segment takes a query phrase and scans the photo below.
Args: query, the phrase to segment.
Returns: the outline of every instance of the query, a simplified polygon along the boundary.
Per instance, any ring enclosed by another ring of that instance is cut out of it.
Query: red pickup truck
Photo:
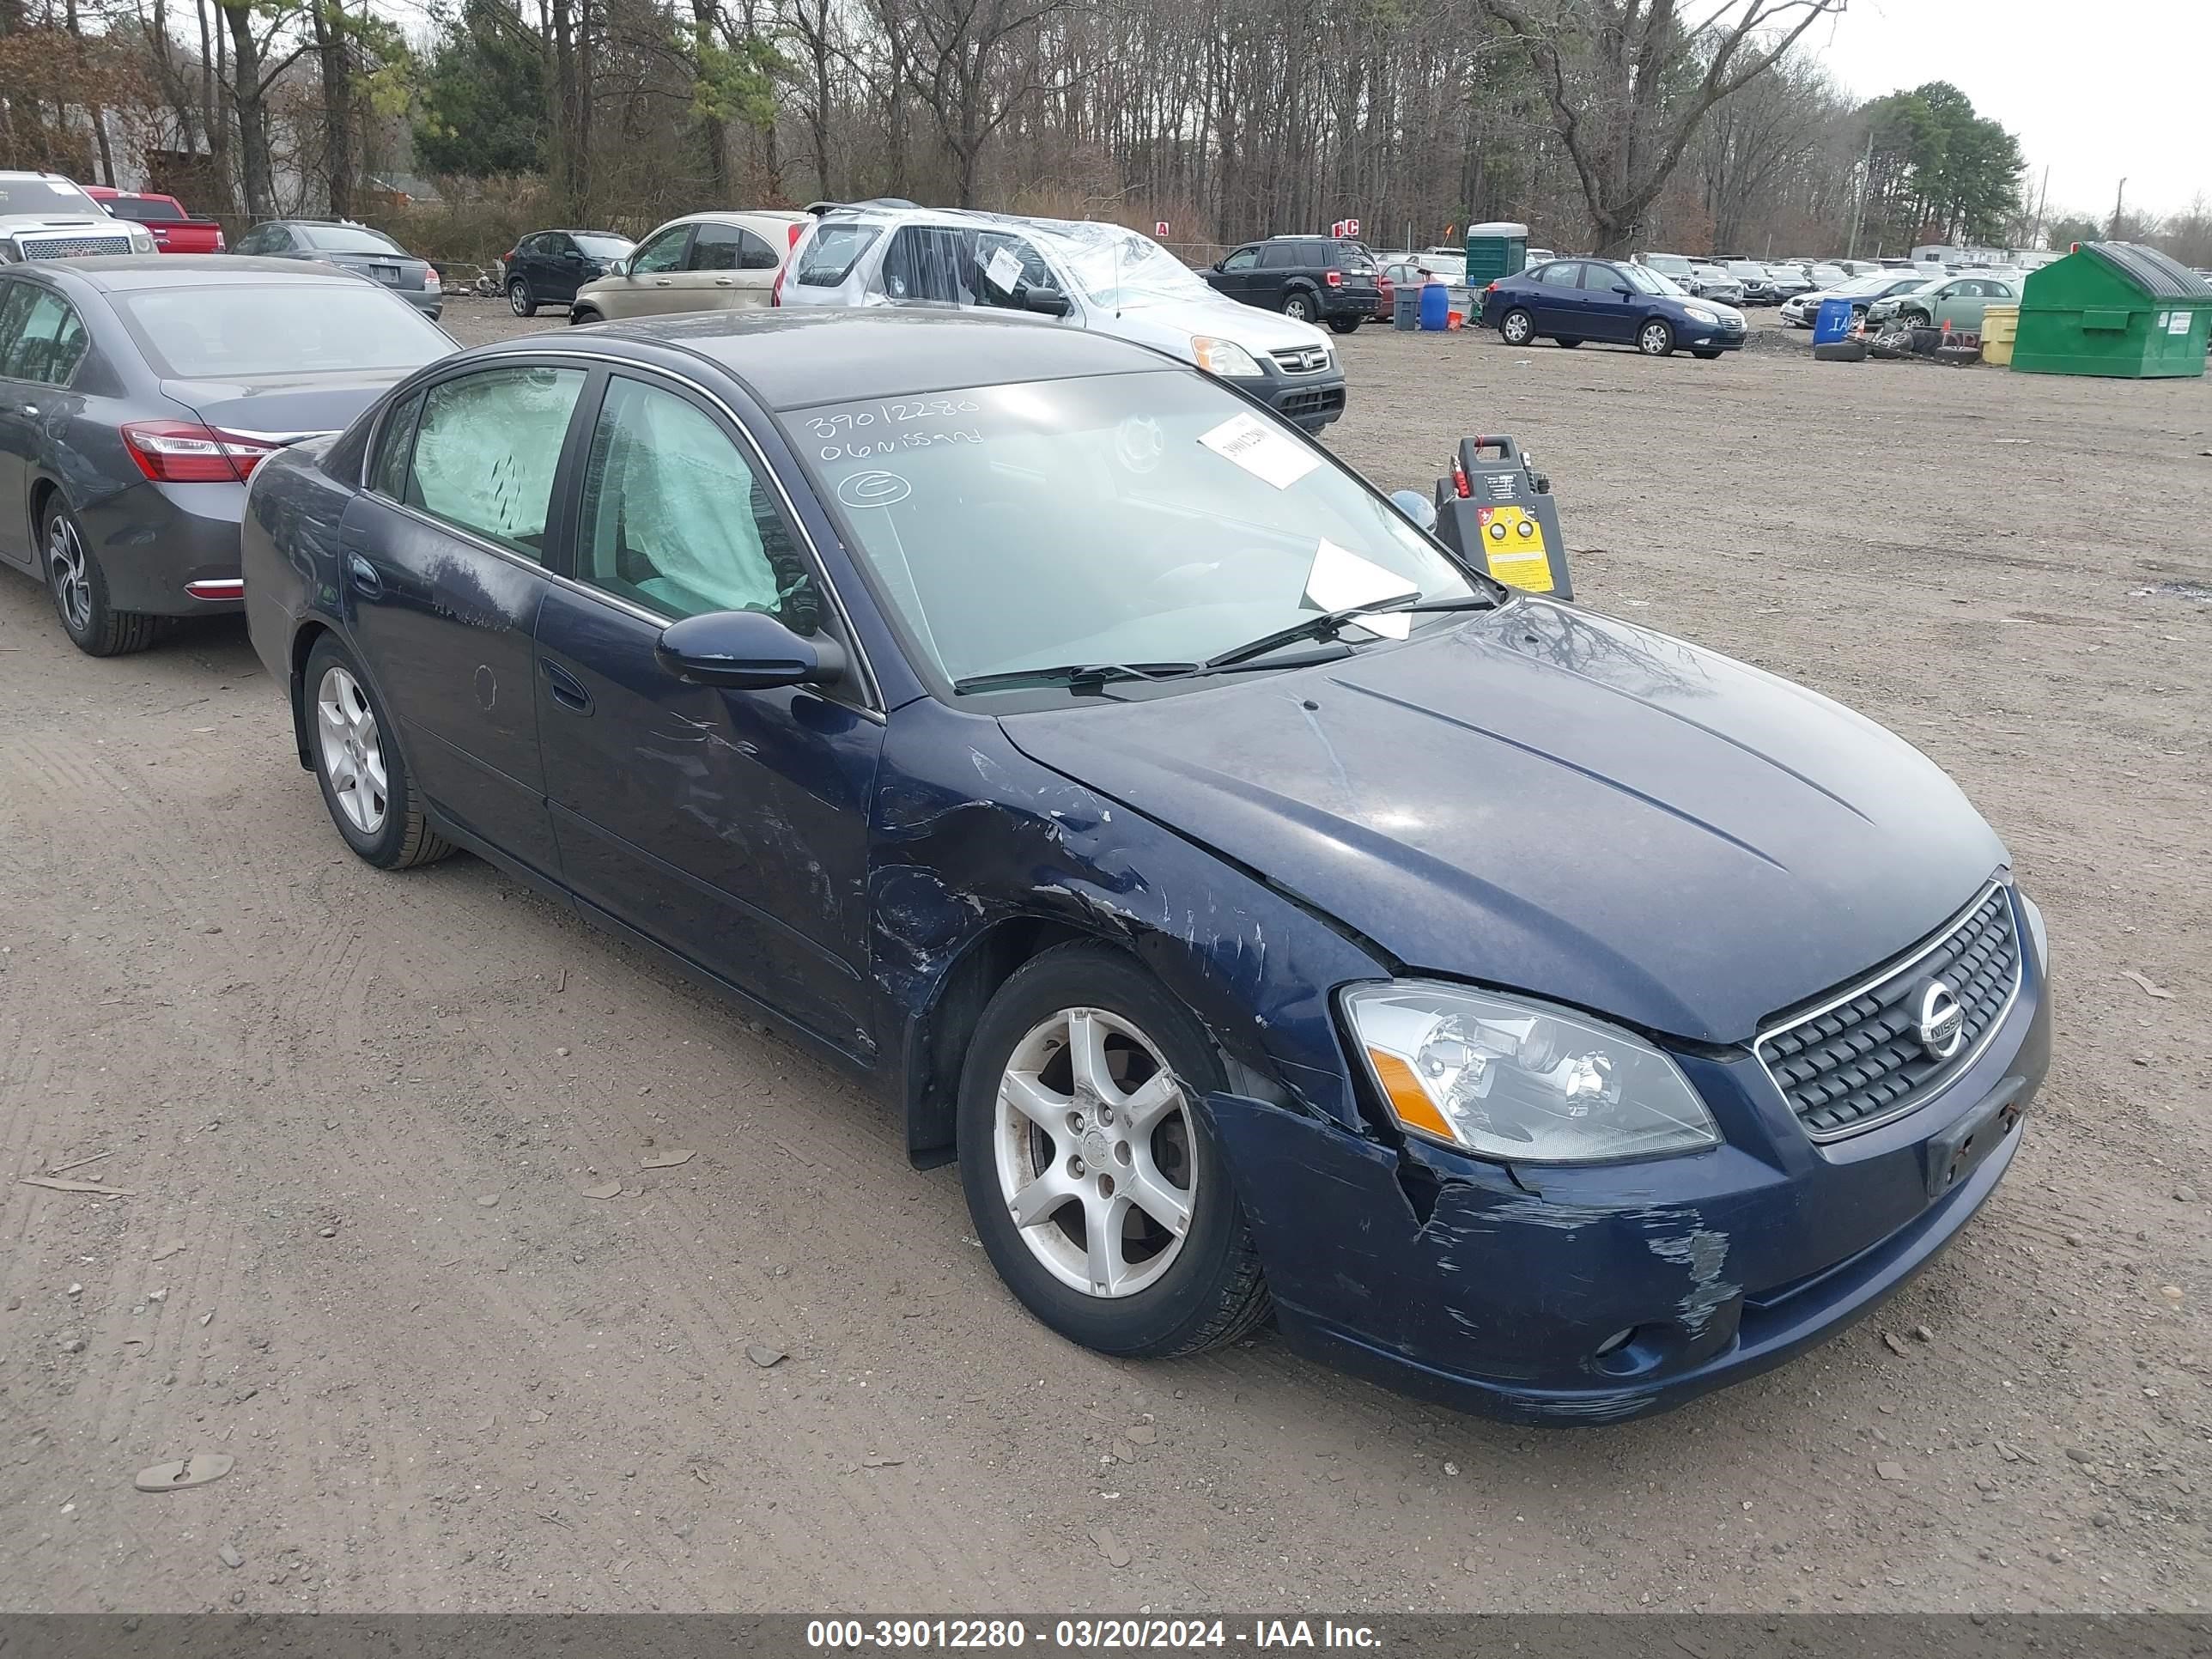
[[[104,185],[85,185],[84,192],[100,203],[112,216],[143,224],[153,236],[158,251],[166,253],[212,253],[224,252],[227,245],[220,222],[211,218],[195,218],[172,196],[156,193],[125,191]]]

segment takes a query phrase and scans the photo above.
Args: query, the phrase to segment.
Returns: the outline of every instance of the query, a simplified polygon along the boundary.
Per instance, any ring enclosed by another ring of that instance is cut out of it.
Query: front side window
[[[6,336],[4,349],[0,349],[0,377],[57,386],[68,384],[88,343],[82,324],[74,308],[55,294],[43,289],[37,291],[19,327],[9,328],[0,321]]]
[[[675,270],[682,262],[692,228],[689,223],[671,227],[653,237],[638,250],[630,268],[634,272],[646,274],[663,273]]]
[[[1024,289],[1056,289],[1059,285],[1053,271],[1038,251],[1024,238],[1006,233],[984,232],[978,234],[974,261],[975,276],[972,284],[976,303],[1021,310],[1017,296]]]
[[[816,632],[821,617],[820,592],[759,471],[721,425],[697,404],[667,389],[617,374],[609,381],[586,463],[578,578],[671,619],[740,609],[771,614],[802,635]]]
[[[1475,579],[1324,451],[1253,410],[1242,398],[1194,373],[1164,370],[961,390],[803,409],[781,417],[824,500],[836,501],[872,585],[920,662],[950,683],[1066,664],[1200,662],[1322,611],[1391,598],[1462,599],[1475,593]],[[1421,628],[1441,619],[1400,617],[1381,622]]]
[[[537,560],[544,557],[544,541],[558,462],[574,408],[586,377],[583,369],[520,366],[479,371],[437,384],[426,392],[407,471],[404,501],[421,510]]]
[[[1238,271],[1252,269],[1257,264],[1259,251],[1252,247],[1239,248],[1224,261],[1224,270]]]

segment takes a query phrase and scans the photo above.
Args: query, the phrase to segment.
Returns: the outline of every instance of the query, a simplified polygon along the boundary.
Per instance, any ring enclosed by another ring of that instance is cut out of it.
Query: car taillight
[[[424,277],[424,287],[427,291],[442,291],[442,280],[440,273],[434,266],[427,266]]]
[[[1486,295],[1496,291],[1499,286],[1499,281],[1493,280],[1486,286],[1484,292]]]
[[[1344,280],[1343,274],[1340,270],[1331,269],[1326,272],[1327,284],[1334,288],[1341,287]]]
[[[143,475],[150,481],[173,483],[243,482],[258,462],[281,447],[196,423],[168,421],[127,422],[119,428],[128,451]]]
[[[215,233],[215,246],[217,251],[224,251],[227,247],[227,243],[224,234],[219,227]]]
[[[511,263],[519,257],[519,248],[510,249],[505,255],[501,256],[503,263]]]

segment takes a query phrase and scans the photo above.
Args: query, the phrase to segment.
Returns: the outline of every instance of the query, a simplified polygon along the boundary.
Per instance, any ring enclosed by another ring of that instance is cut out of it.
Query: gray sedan
[[[430,263],[409,253],[385,233],[349,221],[283,220],[264,222],[252,228],[232,251],[234,254],[317,261],[331,264],[388,288],[434,320],[441,314],[444,295],[440,274]]]
[[[163,617],[237,611],[242,605],[239,530],[249,476],[261,459],[293,442],[338,431],[399,378],[454,349],[449,337],[386,290],[333,270],[230,256],[149,255],[0,266],[0,563],[46,582],[64,628],[78,647],[98,657],[137,650],[152,642]]]

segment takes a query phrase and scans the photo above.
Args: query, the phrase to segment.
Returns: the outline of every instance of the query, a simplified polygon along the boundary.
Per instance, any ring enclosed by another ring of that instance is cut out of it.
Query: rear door
[[[544,560],[560,533],[555,484],[589,372],[579,366],[523,361],[476,366],[441,379],[386,414],[373,454],[368,489],[353,499],[341,521],[344,617],[352,641],[399,730],[404,751],[426,797],[460,827],[514,860],[550,875],[558,868],[538,748],[532,629],[550,584]]]
[[[683,308],[689,310],[721,310],[764,307],[770,303],[775,276],[781,262],[776,252],[757,232],[735,222],[708,222],[697,225],[678,287],[684,293]]]
[[[1249,302],[1263,308],[1280,311],[1291,285],[1292,276],[1309,266],[1312,258],[1304,242],[1296,240],[1272,241],[1265,245],[1252,278],[1249,297]]]
[[[0,557],[17,566],[34,566],[36,526],[30,522],[28,496],[30,471],[36,459],[39,415],[34,394],[27,388],[0,381]],[[39,290],[32,283],[0,278],[0,363],[3,363],[21,338]]]
[[[866,806],[884,730],[864,690],[857,653],[851,684],[754,691],[687,684],[659,663],[654,647],[670,622],[740,608],[772,613],[797,632],[847,640],[821,578],[756,442],[697,389],[628,368],[609,374],[581,459],[571,578],[550,593],[537,623],[538,707],[549,792],[567,883],[583,901],[781,1011],[849,1053],[871,1046],[866,987]]]
[[[0,302],[0,516],[6,521],[0,548],[11,562],[27,563],[35,558],[36,526],[30,521],[28,493],[32,478],[43,462],[64,479],[70,472],[67,428],[86,402],[70,385],[88,348],[88,337],[78,312],[61,294],[41,284],[20,281],[8,283],[9,292]],[[97,550],[112,559],[118,550],[127,557],[136,549]]]

